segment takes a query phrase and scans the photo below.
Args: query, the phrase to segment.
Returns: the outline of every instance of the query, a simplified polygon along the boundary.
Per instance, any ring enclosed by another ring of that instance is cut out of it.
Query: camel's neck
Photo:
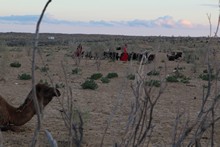
[[[10,120],[10,124],[15,124],[13,125],[19,126],[24,124],[30,120],[34,115],[35,114],[35,110],[32,98],[33,97],[32,92],[32,90],[28,95],[25,101],[20,107],[11,109],[9,109],[13,112],[10,112],[11,116]]]
[[[18,126],[25,124],[27,122],[34,116],[35,112],[34,105],[33,106],[33,101],[29,101],[31,102],[26,105],[22,105],[18,108],[14,108],[14,107],[11,109],[9,110],[11,111],[10,114],[11,114],[10,117],[10,124],[12,124]]]

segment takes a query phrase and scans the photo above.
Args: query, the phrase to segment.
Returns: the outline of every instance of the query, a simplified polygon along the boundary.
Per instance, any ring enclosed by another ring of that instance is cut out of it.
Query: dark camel
[[[13,126],[19,126],[23,125],[29,121],[36,113],[33,100],[33,90],[31,90],[23,104],[17,108],[16,108],[8,103],[7,102],[1,95],[0,98],[0,128],[2,131],[11,130],[9,129],[13,130]],[[42,107],[43,108],[51,101],[54,96],[59,96],[61,95],[59,90],[52,87],[50,87],[44,84],[37,84],[36,87],[36,93],[37,99],[39,103]]]

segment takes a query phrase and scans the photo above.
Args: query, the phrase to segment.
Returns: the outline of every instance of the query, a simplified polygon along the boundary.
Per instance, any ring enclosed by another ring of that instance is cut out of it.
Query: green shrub
[[[91,75],[90,79],[95,80],[100,79],[103,75],[100,73],[96,73],[92,75]]]
[[[114,73],[109,73],[107,74],[107,78],[111,78],[109,79],[113,78],[118,77],[118,74],[113,72]]]
[[[146,74],[149,76],[156,76],[160,74],[160,72],[155,70],[153,70],[149,72]]]
[[[204,72],[202,73],[207,73],[207,75],[209,71],[206,69],[202,71]],[[211,68],[210,71],[210,73],[213,73],[213,68]]]
[[[10,63],[11,68],[12,67],[16,67],[17,68],[21,67],[21,64],[17,61]]]
[[[47,72],[49,69],[49,67],[45,66],[44,66],[40,68],[40,71],[43,72]]]
[[[171,75],[167,77],[166,80],[168,82],[179,82],[178,79],[178,77],[174,75],[175,76],[171,76]]]
[[[191,82],[188,81],[191,79],[189,77],[185,77],[185,76],[181,78],[180,81],[181,82],[186,84]]]
[[[146,84],[147,86],[154,87],[152,86],[156,87],[160,87],[160,81],[158,80],[149,80],[151,81],[146,81],[145,85]]]
[[[95,82],[95,81],[91,79],[87,79],[82,85],[81,83],[81,87],[84,89],[90,89],[94,90],[98,88],[98,86]]]
[[[72,74],[79,74],[80,71],[81,73],[81,69],[77,68],[76,68],[72,70]]]
[[[175,67],[174,70],[181,70],[185,69],[185,67]]]
[[[169,82],[177,82],[186,83],[184,84],[189,83],[191,82],[189,80],[191,79],[188,77],[187,77],[184,75],[178,72],[176,73],[174,74],[176,75],[171,75],[166,78],[166,81]]]
[[[109,83],[110,81],[110,79],[106,77],[102,77],[101,79],[102,83]]]
[[[20,75],[18,75],[18,79],[23,80],[27,80],[31,79],[31,75],[24,73]]]
[[[129,74],[127,77],[127,79],[132,80],[136,79],[135,78],[135,75],[133,74]]]
[[[209,74],[207,73],[202,73],[204,74],[200,74],[199,77],[201,79],[207,81],[209,80]],[[210,80],[211,80],[215,79],[215,75],[211,74],[210,76]]]

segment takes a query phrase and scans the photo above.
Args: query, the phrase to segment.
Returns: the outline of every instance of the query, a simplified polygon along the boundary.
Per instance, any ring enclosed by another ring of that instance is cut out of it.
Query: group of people
[[[123,50],[122,54],[120,58],[120,61],[128,61],[129,56],[127,52],[127,44],[125,44],[123,48]],[[82,46],[83,45],[79,44],[76,50],[73,55],[75,57],[80,57],[81,56],[83,51],[82,50]]]

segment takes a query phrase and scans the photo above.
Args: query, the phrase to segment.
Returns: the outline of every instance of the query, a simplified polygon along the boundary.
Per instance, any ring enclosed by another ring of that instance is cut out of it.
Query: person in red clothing
[[[128,61],[128,56],[127,49],[127,45],[126,43],[123,49],[123,53],[121,55],[120,60],[123,61]]]
[[[82,53],[82,46],[83,45],[79,44],[76,51],[74,52],[75,56],[76,57],[80,57]]]

